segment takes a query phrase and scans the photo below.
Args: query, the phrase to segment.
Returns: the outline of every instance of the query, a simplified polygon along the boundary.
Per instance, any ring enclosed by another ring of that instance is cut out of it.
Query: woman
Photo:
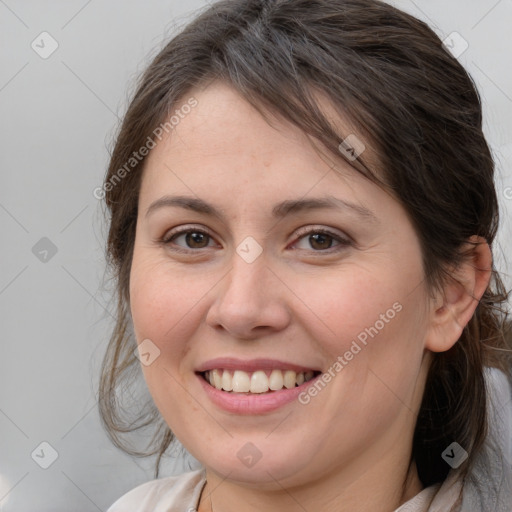
[[[467,73],[425,24],[386,4],[371,0],[228,0],[212,5],[168,44],[146,70],[119,133],[104,186],[111,217],[108,248],[118,285],[118,319],[105,360],[101,384],[101,413],[114,442],[126,448],[118,434],[153,424],[157,428],[148,453],[159,454],[157,465],[175,436],[205,468],[179,477],[151,481],[118,500],[108,511],[198,510],[203,511],[261,510],[358,511],[510,510],[510,456],[498,439],[510,398],[510,360],[504,332],[506,294],[492,262],[491,250],[498,223],[493,161],[483,135],[480,99]],[[116,394],[136,367],[141,367],[153,401],[133,422],[126,419]]]

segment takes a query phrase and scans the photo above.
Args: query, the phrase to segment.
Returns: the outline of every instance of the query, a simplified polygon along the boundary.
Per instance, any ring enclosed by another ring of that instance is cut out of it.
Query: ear
[[[470,320],[480,300],[487,288],[491,277],[492,257],[489,246],[483,237],[474,236],[469,238],[463,249],[468,256],[457,268],[453,269],[452,276],[435,295],[430,312],[430,322],[425,344],[425,348],[433,352],[441,352],[449,350],[459,339],[464,328]]]

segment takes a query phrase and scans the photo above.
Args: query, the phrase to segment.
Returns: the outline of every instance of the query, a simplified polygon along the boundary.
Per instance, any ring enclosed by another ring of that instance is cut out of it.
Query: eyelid
[[[294,240],[292,244],[288,244],[287,248],[297,243],[308,235],[319,234],[324,234],[329,236],[338,242],[338,245],[324,250],[317,250],[311,249],[309,252],[320,254],[325,254],[334,252],[341,247],[352,245],[356,242],[346,233],[341,234],[332,229],[319,225],[310,225],[298,229],[294,231]],[[189,224],[191,225],[183,225],[169,230],[157,241],[164,245],[170,245],[173,239],[191,232],[196,232],[205,234],[217,243],[215,235],[206,227],[197,225]],[[188,253],[198,253],[203,250],[212,247],[207,247],[199,249],[193,249],[177,246],[172,248],[172,251]],[[297,250],[308,251],[307,249],[299,249]]]
[[[356,242],[350,236],[345,233],[340,234],[333,229],[317,225],[311,225],[306,227],[300,228],[295,231],[296,240],[292,243],[295,243],[307,235],[314,234],[325,234],[330,236],[339,241],[341,245],[352,245]],[[323,251],[313,251],[316,252],[327,252],[328,250]]]
[[[190,225],[186,225],[174,229],[168,230],[162,237],[157,239],[156,242],[160,245],[175,253],[177,253],[190,256],[190,257],[199,256],[204,253],[204,249],[211,249],[216,247],[209,246],[199,249],[194,249],[181,246],[173,243],[173,239],[187,234],[191,232],[198,232],[207,235],[214,243],[218,244],[214,235],[207,228],[201,227],[197,227]]]
[[[215,237],[211,231],[203,226],[195,225],[192,224],[188,225],[182,225],[176,228],[166,231],[164,235],[160,238],[163,243],[169,243],[174,236],[185,234],[189,232],[198,232],[206,234],[215,240]]]

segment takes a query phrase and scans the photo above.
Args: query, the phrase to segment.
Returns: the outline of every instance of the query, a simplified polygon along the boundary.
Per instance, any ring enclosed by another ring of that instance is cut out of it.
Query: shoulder
[[[138,486],[124,495],[108,508],[107,512],[165,512],[169,510],[181,510],[185,512],[194,510],[199,500],[200,495],[205,483],[205,474],[203,469],[176,476],[153,480]]]
[[[498,512],[507,512],[511,510],[512,494],[512,376],[494,368],[486,368],[487,391],[489,398],[487,410],[488,426],[486,438],[476,457],[470,474],[465,483],[463,505],[467,506],[467,510],[492,510]]]

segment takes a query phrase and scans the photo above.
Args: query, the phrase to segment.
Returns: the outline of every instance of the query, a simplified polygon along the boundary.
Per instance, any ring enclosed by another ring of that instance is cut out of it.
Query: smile
[[[218,408],[231,414],[242,415],[258,415],[270,413],[297,401],[299,395],[315,382],[322,372],[318,369],[279,360],[263,358],[248,361],[229,357],[223,357],[205,362],[197,367],[195,371],[200,386],[208,399]]]
[[[207,382],[218,390],[234,393],[241,393],[260,394],[278,391],[285,389],[292,389],[305,383],[311,380],[315,377],[315,372],[311,370],[297,372],[293,370],[282,370],[278,369],[268,370],[258,370],[251,372],[240,370],[214,369],[202,373],[202,375]]]

